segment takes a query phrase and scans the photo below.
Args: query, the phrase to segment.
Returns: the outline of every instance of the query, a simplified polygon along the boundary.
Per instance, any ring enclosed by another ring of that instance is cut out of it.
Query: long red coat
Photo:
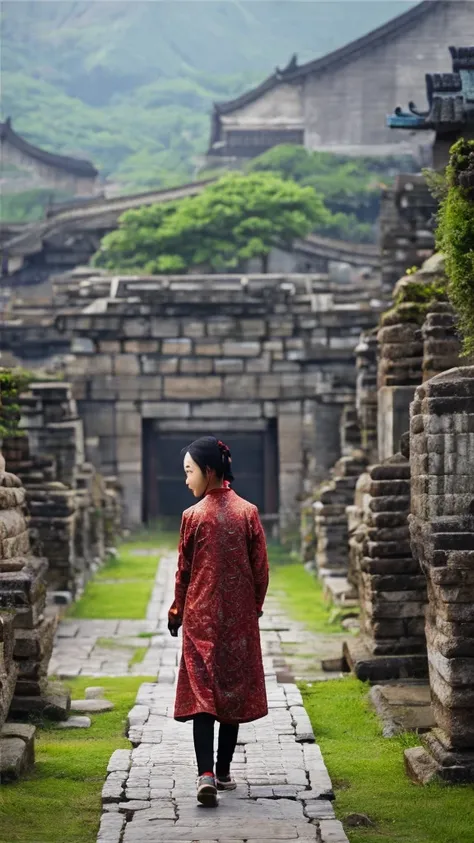
[[[178,679],[174,719],[184,721],[199,713],[210,713],[220,722],[239,723],[252,721],[265,716],[268,710],[261,650],[258,615],[262,608],[268,585],[268,560],[264,533],[256,507],[238,496],[232,489],[224,488],[209,491],[201,501],[184,512],[181,527],[178,566],[176,577],[175,600],[169,616],[183,621],[183,650]]]

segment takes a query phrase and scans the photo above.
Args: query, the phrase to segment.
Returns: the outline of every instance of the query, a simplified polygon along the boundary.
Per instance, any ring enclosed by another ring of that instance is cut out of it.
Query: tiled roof
[[[5,122],[0,124],[0,141],[7,141],[18,150],[28,156],[48,165],[81,177],[95,178],[98,174],[97,170],[90,161],[51,153],[31,144],[15,132],[12,127],[10,118],[7,118]]]
[[[434,73],[426,75],[426,84],[428,107],[426,111],[420,111],[413,102],[409,103],[408,111],[403,111],[402,107],[397,107],[392,115],[387,115],[387,125],[392,128],[417,129],[424,129],[442,131],[451,131],[469,124],[474,125],[474,47],[449,47],[453,62],[453,71],[449,73]]]
[[[296,55],[293,55],[286,67],[282,69],[276,68],[275,72],[255,88],[230,101],[214,104],[214,111],[218,114],[226,114],[255,101],[265,93],[275,87],[282,82],[292,82],[311,73],[321,71],[331,70],[349,61],[363,52],[367,52],[382,41],[392,37],[400,32],[411,28],[418,19],[433,11],[435,4],[430,0],[425,0],[412,8],[365,35],[327,54],[322,57],[298,66]]]

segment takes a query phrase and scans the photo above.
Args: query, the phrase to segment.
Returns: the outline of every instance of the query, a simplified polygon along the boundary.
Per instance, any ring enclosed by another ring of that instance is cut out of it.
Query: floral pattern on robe
[[[238,496],[232,489],[225,487],[209,491],[201,501],[183,513],[181,528],[174,603],[170,610],[170,617],[174,623],[182,621],[183,647],[178,678],[174,717],[178,720],[188,720],[196,713],[210,713],[220,722],[239,723],[252,721],[265,716],[268,711],[258,620],[268,587],[269,571],[265,535],[256,507]]]

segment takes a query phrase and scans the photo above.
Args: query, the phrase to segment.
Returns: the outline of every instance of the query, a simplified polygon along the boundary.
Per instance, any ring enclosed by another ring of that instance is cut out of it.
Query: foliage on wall
[[[463,338],[463,350],[466,355],[474,354],[474,142],[461,139],[451,148],[450,161],[446,171],[447,190],[441,202],[438,215],[437,248],[444,253],[448,280],[448,295],[459,316],[459,328]]]
[[[15,369],[11,370],[2,368],[0,371],[0,441],[9,436],[19,435],[20,408],[18,400],[20,395],[30,383],[33,378],[32,374],[22,369]]]

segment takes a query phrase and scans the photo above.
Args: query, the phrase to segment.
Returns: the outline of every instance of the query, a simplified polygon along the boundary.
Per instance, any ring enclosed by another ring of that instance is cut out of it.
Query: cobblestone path
[[[172,600],[176,555],[170,554],[161,558],[154,591],[146,621],[66,621],[61,624],[54,655],[56,668],[62,666],[62,675],[120,675],[125,668],[122,660],[115,671],[111,659],[101,660],[96,641],[102,637],[136,636],[140,632],[154,632],[144,663],[136,666],[142,675],[157,675],[156,682],[143,683],[128,718],[128,734],[132,749],[113,752],[103,790],[103,808],[98,843],[241,843],[312,841],[319,843],[348,843],[341,825],[334,817],[332,786],[298,689],[291,680],[292,674],[302,670],[308,653],[316,653],[311,665],[313,679],[323,677],[316,659],[341,654],[338,637],[316,636],[289,620],[274,598],[267,600],[261,624],[269,709],[268,718],[241,727],[233,768],[238,784],[237,791],[220,795],[218,808],[211,810],[197,805],[195,795],[196,770],[192,738],[192,725],[176,723],[173,719],[174,689],[181,642],[170,637],[167,628],[167,611]]]

